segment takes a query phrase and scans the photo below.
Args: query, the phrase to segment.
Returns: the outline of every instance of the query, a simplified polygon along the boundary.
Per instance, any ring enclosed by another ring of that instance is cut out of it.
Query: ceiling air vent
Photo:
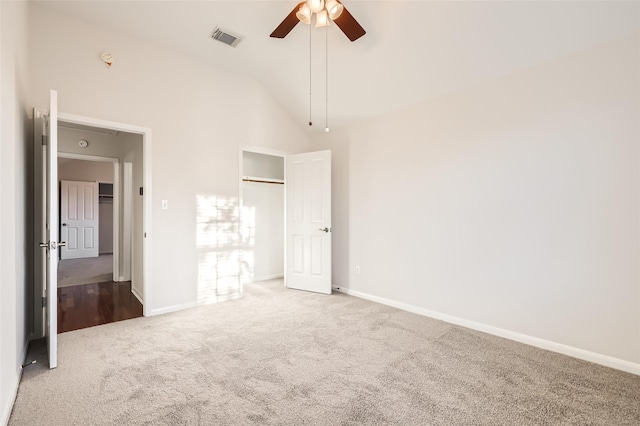
[[[235,47],[242,41],[244,37],[238,34],[233,34],[232,32],[216,27],[212,33],[211,37],[214,39],[219,41],[230,46]]]

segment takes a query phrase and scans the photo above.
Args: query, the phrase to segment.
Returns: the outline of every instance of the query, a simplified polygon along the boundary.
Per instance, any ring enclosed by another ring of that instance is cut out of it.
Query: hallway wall
[[[27,3],[0,1],[0,206],[0,290],[0,425],[8,422],[21,374],[21,365],[24,361],[31,325],[32,311],[29,302],[32,298],[33,268],[29,260],[33,258],[32,231],[32,201],[30,197],[32,180],[32,134],[29,117],[30,105],[27,95],[28,84],[27,59],[28,46],[27,23]]]

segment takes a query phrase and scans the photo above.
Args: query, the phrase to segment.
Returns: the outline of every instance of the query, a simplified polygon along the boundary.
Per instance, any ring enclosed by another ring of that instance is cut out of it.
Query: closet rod
[[[274,184],[284,184],[284,182],[277,182],[264,180],[250,179],[243,178],[242,180],[245,182],[265,183]]]

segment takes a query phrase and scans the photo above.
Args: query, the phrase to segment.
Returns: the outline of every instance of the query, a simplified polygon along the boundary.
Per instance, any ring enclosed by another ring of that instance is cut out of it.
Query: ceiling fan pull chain
[[[325,28],[325,132],[329,132],[328,119],[328,68],[329,70],[328,63],[328,25]]]

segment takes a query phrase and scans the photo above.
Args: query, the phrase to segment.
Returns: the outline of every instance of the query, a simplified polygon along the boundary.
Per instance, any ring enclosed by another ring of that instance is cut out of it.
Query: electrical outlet
[[[361,272],[360,267],[361,266],[356,266],[355,269],[356,275],[360,275]]]
[[[167,210],[168,208],[168,200],[162,200],[161,203],[161,207],[163,210]]]

